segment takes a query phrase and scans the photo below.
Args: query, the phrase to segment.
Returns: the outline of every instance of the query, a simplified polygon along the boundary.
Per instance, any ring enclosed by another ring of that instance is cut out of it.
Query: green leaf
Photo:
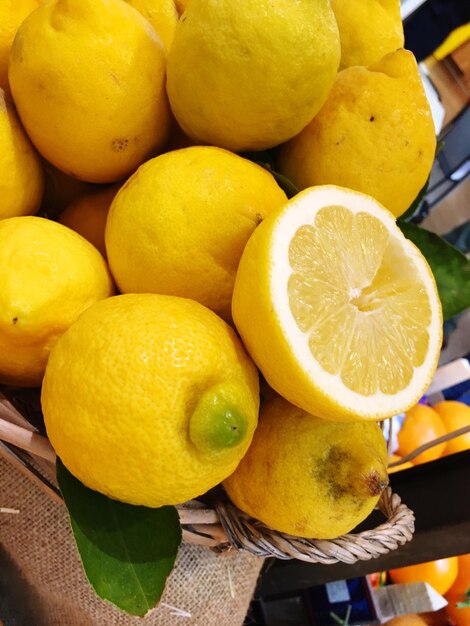
[[[465,595],[466,595],[466,599],[462,602],[457,603],[456,606],[458,609],[469,608],[470,606],[470,589],[468,589]]]
[[[445,320],[449,319],[460,313],[470,306],[470,261],[456,248],[437,235],[415,225],[405,222],[400,219],[397,223],[405,236],[413,242],[421,251],[426,258],[435,277],[443,309],[443,315]]]
[[[163,591],[166,580],[174,565],[181,539],[181,529],[177,512],[174,507],[167,506],[155,509],[125,504],[108,498],[87,488],[72,475],[58,458],[57,463],[57,479],[67,507],[77,547],[88,579],[98,596],[109,601],[121,609],[133,615],[143,616],[157,604]]]

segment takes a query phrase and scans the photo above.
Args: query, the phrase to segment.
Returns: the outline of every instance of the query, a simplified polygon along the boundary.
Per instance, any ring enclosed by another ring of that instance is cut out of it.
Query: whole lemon
[[[428,178],[434,159],[436,140],[431,112],[418,71],[416,60],[411,52],[401,49],[385,56],[379,63],[369,67],[351,67],[340,72],[325,104],[320,112],[300,134],[280,149],[278,168],[300,189],[316,185],[333,184],[351,188],[372,196],[398,217],[411,205]]]
[[[95,248],[79,235],[62,225],[40,217],[23,216],[0,220],[0,337],[0,383],[31,386],[40,385],[51,348],[59,336],[73,323],[83,310],[98,300],[109,297],[113,292],[113,284],[103,257]]]
[[[448,434],[449,433],[470,425],[470,407],[463,402],[453,401],[441,401],[432,407],[439,415]],[[470,431],[454,439],[452,439],[445,444],[443,455],[451,454],[470,449]]]
[[[12,105],[5,100],[3,91],[0,87],[0,198],[0,220],[5,218],[33,214],[38,210],[43,195],[44,183],[42,168],[39,157],[24,131],[19,121]]]
[[[119,189],[119,185],[113,185],[81,196],[72,202],[59,216],[58,221],[81,235],[96,247],[106,259],[106,250],[104,237],[107,218],[110,206],[115,196]]]
[[[258,427],[249,450],[234,473],[223,482],[230,499],[242,510],[276,530],[303,537],[324,539],[333,538],[350,531],[371,513],[388,481],[386,444],[380,428],[374,423],[341,424],[317,418],[296,407],[279,396],[262,406]]]
[[[173,40],[175,30],[178,19],[178,15],[174,0],[124,0],[131,6],[137,10],[145,17],[154,28],[161,39],[166,49],[169,50]]]
[[[202,494],[232,473],[248,448],[257,424],[259,395],[257,371],[232,329],[213,313],[193,300],[154,294],[127,294],[108,299],[89,308],[57,343],[50,356],[42,390],[42,403],[48,435],[57,453],[70,472],[89,487],[121,501],[154,507],[182,502]]]
[[[404,46],[404,33],[400,10],[400,0],[354,0],[331,0],[331,4],[339,28],[341,47],[341,61],[340,68],[359,65],[367,66],[377,62],[385,55]]]
[[[197,300],[229,321],[232,293],[238,263],[246,243],[254,229],[270,211],[283,205],[288,199],[271,174],[260,166],[225,150],[214,147],[194,146],[161,155],[141,166],[120,190],[112,204],[107,221],[105,240],[111,270],[121,292],[148,292],[182,296]]]
[[[0,3],[0,87],[7,91],[9,90],[8,77],[8,65],[10,50],[17,30],[22,22],[38,5],[36,0],[2,0]]]
[[[165,90],[165,53],[163,45],[152,27],[137,11],[120,0],[55,0],[41,6],[25,20],[18,31],[11,53],[9,76],[12,93],[21,119],[32,141],[45,158],[67,174],[91,182],[114,182],[127,176],[165,144],[169,126],[169,112]]]
[[[317,112],[326,99],[339,66],[340,52],[338,29],[328,0],[273,0],[268,4],[254,0],[245,0],[242,5],[236,0],[191,0],[177,26],[173,43],[169,54],[167,88],[171,106],[178,123],[189,136],[200,143],[209,143],[236,151],[266,149],[286,141],[301,131]]]

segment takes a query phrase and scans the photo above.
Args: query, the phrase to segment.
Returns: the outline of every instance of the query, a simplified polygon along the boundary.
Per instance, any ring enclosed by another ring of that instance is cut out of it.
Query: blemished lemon
[[[17,30],[22,22],[38,5],[36,0],[2,0],[0,3],[0,88],[9,91],[8,74],[8,64],[11,47]]]
[[[315,185],[332,184],[348,187],[373,196],[397,217],[409,208],[428,178],[433,163],[436,145],[435,131],[429,104],[425,94],[415,59],[411,52],[402,49],[384,57],[381,61],[370,67],[351,67],[340,72],[325,104],[319,113],[300,134],[281,148],[278,164],[279,170],[300,189]]]
[[[399,446],[398,453],[403,456],[407,455],[413,452],[420,446],[445,435],[446,431],[444,424],[438,413],[431,407],[421,404],[417,404],[411,408],[406,412],[405,419],[397,436]],[[441,456],[445,448],[445,443],[441,443],[423,452],[412,460],[412,464],[417,465],[435,460]]]
[[[72,202],[59,216],[58,221],[68,227],[77,232],[95,246],[106,259],[105,234],[105,230],[108,213],[112,202],[119,189],[119,185],[114,185],[85,195],[80,197]]]
[[[109,297],[113,292],[113,283],[104,259],[92,245],[76,233],[62,225],[41,217],[25,216],[11,218],[0,221],[0,333],[0,383],[25,386],[35,386],[41,383],[49,353],[56,340],[77,318],[83,310],[98,300]]]
[[[348,0],[331,0],[331,4],[339,29],[341,45],[341,60],[340,69],[351,66],[367,66],[377,62],[385,55],[403,47],[404,43],[404,33],[400,10],[400,0],[356,0],[352,2]]]
[[[250,448],[233,474],[224,481],[224,486],[231,500],[243,511],[279,531],[302,537],[324,539],[335,538],[353,529],[371,513],[388,481],[386,444],[380,428],[374,423],[339,424],[316,417],[278,397],[262,406],[259,423]]]
[[[346,189],[333,186],[321,186],[301,192],[280,209],[272,212],[254,232],[246,246],[239,265],[233,293],[233,319],[248,351],[271,387],[294,404],[317,416],[336,421],[369,419],[380,420],[405,410],[417,402],[427,388],[436,368],[442,340],[442,312],[434,278],[426,260],[415,246],[403,236],[391,214],[371,197]]]
[[[449,433],[470,425],[470,407],[463,402],[455,401],[441,401],[432,407],[439,415],[444,424],[447,433]],[[470,432],[447,442],[444,449],[443,455],[451,454],[470,449]]]
[[[31,140],[44,157],[59,169],[80,179],[96,183],[115,182],[129,175],[143,162],[163,148],[169,130],[169,111],[165,88],[166,55],[163,45],[148,21],[137,11],[120,0],[55,0],[41,6],[24,21],[19,29],[12,48],[9,69],[10,86],[19,115]]]
[[[174,0],[124,0],[131,6],[137,10],[145,17],[154,28],[161,39],[166,49],[169,50],[173,40],[175,30],[178,19],[178,15]]]
[[[270,173],[260,166],[225,150],[214,147],[194,146],[161,155],[141,166],[117,194],[109,212],[105,235],[106,247],[111,270],[120,290],[126,293],[147,292],[181,296],[196,300],[222,316],[226,321],[230,320],[231,299],[237,266],[245,245],[255,228],[271,211],[287,202],[286,196]]]
[[[211,311],[192,300],[155,294],[125,294],[108,299],[89,308],[56,344],[49,359],[42,390],[42,404],[48,436],[57,453],[69,471],[90,488],[121,501],[153,507],[180,503],[202,494],[232,473],[247,450],[257,424],[259,401],[258,373],[233,330]]]
[[[0,219],[36,213],[39,208],[44,188],[43,172],[39,157],[24,131],[12,105],[5,99],[3,91],[0,87]]]
[[[260,150],[282,143],[299,133],[318,111],[326,99],[339,66],[340,48],[337,25],[328,0],[273,0],[267,5],[256,0],[245,0],[241,6],[237,0],[191,0],[177,26],[173,43],[169,53],[167,88],[172,110],[183,131],[198,143],[208,143],[235,151]]]

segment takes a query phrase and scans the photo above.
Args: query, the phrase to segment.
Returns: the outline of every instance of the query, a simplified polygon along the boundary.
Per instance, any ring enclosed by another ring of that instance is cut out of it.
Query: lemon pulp
[[[289,244],[289,260],[292,272],[288,282],[289,307],[299,329],[308,336],[308,345],[313,356],[327,373],[339,376],[346,387],[366,397],[378,393],[394,394],[409,386],[415,368],[423,364],[428,351],[431,307],[426,288],[417,274],[412,259],[404,255],[399,242],[393,238],[379,219],[365,212],[354,213],[343,206],[326,206],[318,211],[313,225],[301,225]]]

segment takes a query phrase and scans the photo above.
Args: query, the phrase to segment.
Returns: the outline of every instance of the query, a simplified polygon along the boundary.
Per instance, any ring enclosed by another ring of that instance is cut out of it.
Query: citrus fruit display
[[[438,413],[431,407],[422,404],[418,404],[406,412],[404,422],[398,434],[398,453],[404,456],[413,452],[416,448],[442,436],[446,435],[446,429],[442,420]],[[441,456],[447,444],[443,443],[432,447],[420,454],[411,461],[416,465],[434,460]]]
[[[326,99],[338,69],[340,58],[339,36],[334,15],[327,0],[300,0],[294,3],[287,0],[275,0],[266,5],[255,0],[245,0],[242,11],[237,0],[191,0],[177,26],[168,59],[168,75],[167,88],[172,111],[184,132],[198,142],[212,144],[235,151],[265,149],[281,143],[296,135],[312,119]],[[193,70],[197,58],[197,71]]]
[[[439,415],[444,424],[445,430],[449,433],[470,425],[470,407],[462,402],[454,401],[443,401],[433,405],[433,408]],[[470,449],[470,432],[469,432],[447,442],[444,449],[443,454],[446,455],[455,453]]]
[[[258,165],[220,148],[195,146],[161,155],[143,165],[127,182],[117,195],[111,207],[106,228],[106,247],[111,270],[121,292],[148,292],[182,296],[196,300],[229,320],[232,292],[239,260],[248,239],[257,226],[271,211],[285,204],[288,199],[271,174]]]
[[[169,114],[165,88],[166,57],[163,45],[152,27],[137,11],[120,0],[59,0],[41,5],[20,26],[11,51],[9,69],[10,86],[19,115],[33,144],[46,159],[66,173],[90,182],[114,182],[128,176],[144,161],[163,147],[168,134]]]
[[[316,418],[279,397],[265,404],[261,409],[259,423],[251,446],[236,470],[224,483],[228,495],[239,508],[277,530],[294,535],[324,539],[333,538],[350,531],[372,511],[388,482],[386,442],[380,429],[375,423],[340,424]]]
[[[340,69],[352,66],[367,66],[377,62],[385,55],[403,47],[404,41],[404,34],[400,11],[400,0],[357,0],[353,2],[346,0],[330,0],[339,29],[341,46],[341,58]]]
[[[257,423],[259,399],[258,377],[256,369],[232,329],[212,312],[195,301],[176,297],[152,294],[126,294],[107,299],[90,307],[55,345],[50,356],[42,389],[42,403],[48,436],[57,453],[67,468],[87,486],[124,502],[155,507],[183,502],[202,494],[233,472],[249,446]]]
[[[17,216],[33,214],[39,209],[43,193],[44,184],[42,168],[39,157],[24,131],[14,110],[13,105],[6,101],[2,89],[0,88],[0,195],[0,219]]]
[[[400,48],[369,67],[351,67],[339,72],[326,102],[320,111],[302,132],[280,149],[278,169],[300,189],[315,185],[334,184],[351,188],[371,195],[398,217],[411,205],[428,178],[434,158],[436,143],[435,132],[430,106],[425,95],[415,58],[411,52]]]
[[[457,557],[451,557],[391,570],[389,572],[389,576],[394,583],[402,584],[418,582],[425,582],[432,586],[439,594],[444,595],[451,588],[457,577],[458,571],[458,562]]]
[[[96,247],[106,259],[105,234],[105,228],[109,209],[114,198],[119,189],[119,185],[113,185],[97,191],[81,196],[72,202],[58,217],[58,221],[81,235]]]
[[[72,203],[82,196],[92,193],[96,190],[96,186],[92,183],[83,181],[66,174],[43,159],[44,178],[45,179],[43,199],[42,204],[43,210],[42,214],[52,219],[57,217],[63,211]]]
[[[333,186],[322,186],[302,191],[283,207],[270,213],[254,232],[244,250],[236,277],[232,307],[234,322],[250,354],[270,385],[292,403],[317,416],[337,421],[385,418],[413,406],[423,394],[435,370],[441,346],[441,308],[432,272],[423,256],[400,232],[392,215],[371,197],[346,189]]]
[[[110,296],[113,291],[113,284],[105,262],[97,250],[83,238],[64,226],[40,217],[24,216],[0,220],[0,344],[0,383],[33,386],[41,383],[49,353],[56,340],[77,318],[81,312],[96,301]]]
[[[8,66],[10,50],[17,30],[22,22],[38,5],[37,0],[3,0],[0,4],[0,88],[9,91],[8,74]]]
[[[124,0],[131,6],[142,14],[154,28],[167,50],[171,47],[178,18],[178,15],[174,0]]]

